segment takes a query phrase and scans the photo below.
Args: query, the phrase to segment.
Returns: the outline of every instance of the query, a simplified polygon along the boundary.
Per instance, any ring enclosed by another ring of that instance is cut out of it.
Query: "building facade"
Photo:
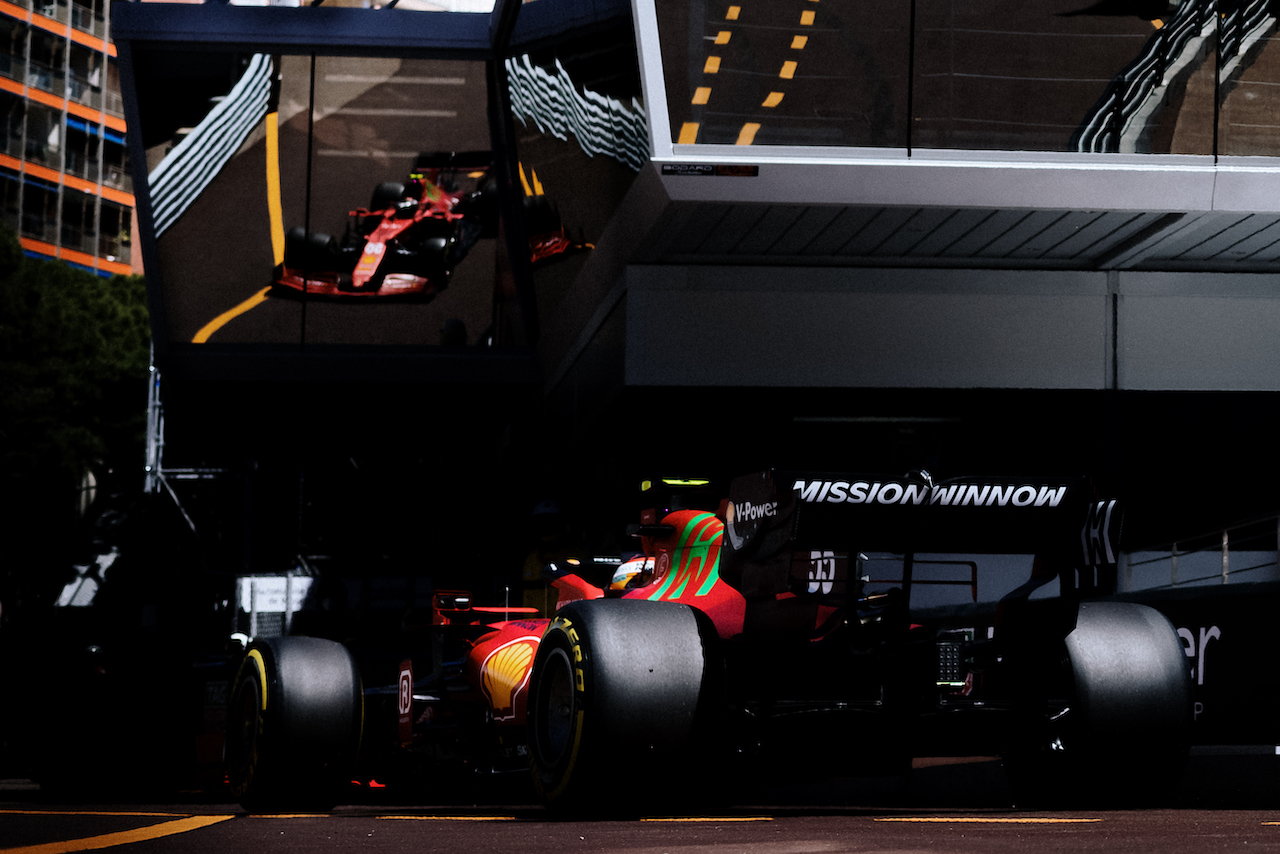
[[[132,253],[134,196],[127,161],[124,114],[115,49],[109,41],[109,3],[104,0],[49,0],[20,0],[16,3],[0,2],[0,118],[0,217],[19,234],[22,246],[29,256],[63,261],[104,276],[140,272]]]

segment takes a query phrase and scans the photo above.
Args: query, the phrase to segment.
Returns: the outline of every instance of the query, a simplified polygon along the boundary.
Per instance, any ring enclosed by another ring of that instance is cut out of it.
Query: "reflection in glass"
[[[851,146],[906,146],[906,129],[910,4],[855,0],[837,5],[793,2],[759,3],[659,0],[657,10],[672,137],[677,143]]]
[[[280,144],[284,224],[287,231],[284,264],[276,276],[277,291],[309,294],[305,335],[307,343],[373,343],[458,346],[477,343],[493,321],[498,227],[496,185],[492,178],[487,115],[484,109],[485,73],[481,62],[320,57],[315,62],[315,120],[308,130],[305,110],[284,121],[284,114],[301,95],[288,82],[298,77],[286,61]],[[296,174],[310,153],[310,184],[290,188],[286,176]]]
[[[561,45],[553,55],[524,55],[507,59],[511,106],[517,130],[525,230],[532,245],[533,278],[539,317],[553,318],[642,166],[648,162],[651,148],[632,35],[630,30],[601,33],[587,45]]]
[[[1223,155],[1254,156],[1280,156],[1280,71],[1280,35],[1277,31],[1277,19],[1268,0],[1219,0],[1222,11],[1222,48],[1220,52],[1220,113],[1218,127],[1219,153]]]
[[[495,294],[505,294],[499,272],[507,267],[497,235],[497,199],[492,179],[483,63],[460,61],[211,53],[199,64],[176,52],[151,52],[138,59],[138,96],[159,262],[171,337],[180,342],[468,346],[488,340],[495,313]]]
[[[1212,112],[1211,71],[1207,91],[1194,79],[1212,53],[1212,12],[1206,17],[1199,0],[1187,0],[1168,21],[1095,12],[1086,0],[1059,0],[1052,4],[1027,4],[1004,0],[918,0],[912,145],[916,147],[966,149],[1120,151],[1160,153],[1191,149],[1188,153],[1211,153]]]

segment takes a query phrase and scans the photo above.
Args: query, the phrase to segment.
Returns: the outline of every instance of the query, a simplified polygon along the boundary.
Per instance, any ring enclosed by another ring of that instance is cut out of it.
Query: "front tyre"
[[[361,680],[353,658],[342,644],[316,638],[288,637],[255,641],[250,645],[235,678],[228,713],[223,766],[234,797],[251,812],[291,809],[315,810],[332,808],[359,751],[363,713]]]
[[[654,797],[672,793],[695,752],[707,656],[695,611],[684,605],[617,599],[576,603],[562,608],[545,632],[531,673],[528,718],[532,767],[536,791],[549,807],[585,812],[628,812],[641,806],[630,798],[645,798],[651,807]]]

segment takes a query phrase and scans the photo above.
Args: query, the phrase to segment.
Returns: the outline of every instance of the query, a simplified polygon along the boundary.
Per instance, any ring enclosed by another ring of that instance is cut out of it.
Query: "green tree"
[[[144,281],[135,276],[106,279],[63,263],[25,258],[14,232],[0,228],[0,529],[5,555],[0,562],[0,607],[10,611],[22,600],[32,605],[57,592],[68,570],[81,523],[78,512],[79,487],[88,472],[108,483],[112,469],[140,480],[149,356],[149,327]]]

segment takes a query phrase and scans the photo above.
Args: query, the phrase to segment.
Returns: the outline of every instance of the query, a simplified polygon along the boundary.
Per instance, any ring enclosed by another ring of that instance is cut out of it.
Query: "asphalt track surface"
[[[887,852],[1120,851],[1129,852],[1280,851],[1280,759],[1256,753],[1248,756],[1193,756],[1189,775],[1169,807],[1138,810],[1027,810],[1012,804],[996,763],[921,764],[909,777],[844,781],[764,790],[758,803],[711,812],[605,821],[562,820],[528,804],[409,803],[376,797],[323,814],[252,815],[216,797],[190,795],[190,801],[157,804],[61,803],[47,801],[31,783],[0,780],[0,853],[49,854],[88,850],[196,854],[231,851],[284,852],[302,851],[609,852],[648,854],[763,852]],[[644,793],[626,791],[619,796],[642,802]]]

